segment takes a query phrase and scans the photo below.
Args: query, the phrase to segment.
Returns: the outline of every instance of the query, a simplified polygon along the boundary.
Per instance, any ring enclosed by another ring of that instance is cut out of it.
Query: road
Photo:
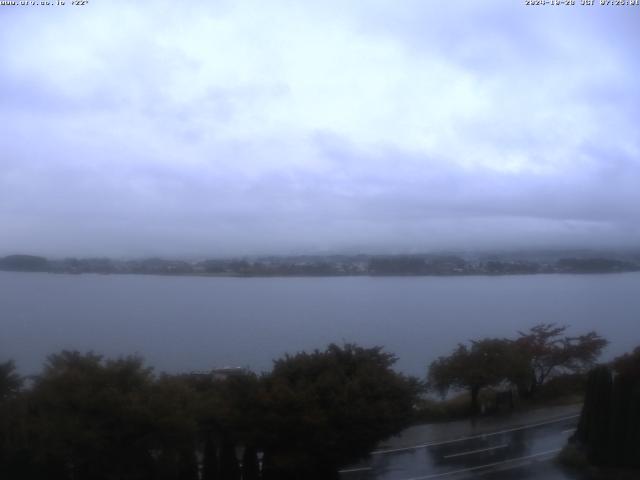
[[[365,462],[341,470],[341,480],[449,480],[480,477],[493,480],[520,479],[539,480],[564,480],[577,478],[559,467],[551,461],[565,444],[577,425],[578,413],[563,416],[457,438],[382,449],[372,452]]]

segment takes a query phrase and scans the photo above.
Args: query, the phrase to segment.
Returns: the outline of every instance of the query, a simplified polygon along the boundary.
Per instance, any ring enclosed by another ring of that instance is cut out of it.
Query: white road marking
[[[445,459],[454,458],[462,456],[485,452],[493,450],[500,449],[508,447],[508,444],[503,444],[497,446],[469,451],[453,454],[444,456],[443,458]]]
[[[564,434],[571,433],[569,432],[573,432],[577,429],[575,428],[571,428],[569,429],[564,430],[560,433]]]
[[[481,438],[528,429],[560,422],[576,418],[580,416],[580,414],[573,415],[556,419],[513,428],[500,431],[459,438],[440,442],[433,442],[406,447],[373,451],[369,455],[380,455],[400,452],[405,451],[415,450],[428,447],[444,445],[459,442]]]
[[[423,480],[441,478],[446,476],[470,472],[498,466],[532,459],[550,455],[558,452],[562,449],[554,449],[527,456],[514,459],[511,459],[499,462],[495,462],[479,466],[457,470],[436,474],[432,474],[419,477],[412,477],[404,480]]]
[[[358,468],[355,468],[339,470],[338,474],[339,473],[350,473],[363,471],[367,471],[372,470],[372,467],[362,467]]]

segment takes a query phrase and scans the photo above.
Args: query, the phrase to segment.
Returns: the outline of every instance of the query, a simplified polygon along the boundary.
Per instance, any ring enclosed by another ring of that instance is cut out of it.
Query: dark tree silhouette
[[[419,382],[391,370],[396,358],[378,347],[369,349],[347,344],[343,346],[331,345],[325,350],[288,356],[275,362],[273,371],[265,380],[265,398],[267,415],[263,429],[267,434],[265,445],[271,470],[268,478],[332,479],[336,477],[338,467],[367,454],[378,442],[403,428],[410,419],[419,390]]]
[[[564,335],[568,327],[542,323],[533,327],[527,332],[519,332],[520,337],[516,341],[515,345],[521,361],[527,366],[517,375],[516,382],[519,393],[522,397],[529,398],[535,395],[538,389],[552,376],[559,373],[574,373],[585,372],[592,366],[608,342],[594,331],[574,337]]]
[[[20,389],[21,380],[11,363],[0,364],[0,478],[71,480],[85,479],[174,480],[237,480],[240,476],[239,454],[242,458],[242,473],[245,480],[257,479],[259,475],[258,451],[264,452],[263,478],[324,480],[336,477],[338,468],[366,454],[382,439],[398,431],[410,422],[420,383],[391,370],[395,357],[379,348],[366,349],[353,345],[331,345],[326,350],[287,356],[275,362],[273,371],[260,377],[248,372],[220,379],[213,375],[155,375],[137,356],[110,360],[96,354],[65,351],[49,357],[42,372],[28,389]]]
[[[439,358],[430,365],[428,375],[429,386],[436,389],[444,396],[451,387],[468,390],[471,398],[470,410],[473,415],[479,413],[479,395],[482,388],[497,385],[514,375],[515,356],[512,342],[506,339],[495,339],[487,338],[479,341],[472,341],[469,347],[460,343],[451,355]]]
[[[8,361],[0,364],[0,402],[4,401],[14,396],[18,393],[23,381],[23,380],[16,372],[14,361]]]
[[[599,366],[590,371],[584,405],[578,427],[572,441],[584,450],[590,463],[601,466],[640,468],[640,346],[631,353],[615,359],[612,366]]]

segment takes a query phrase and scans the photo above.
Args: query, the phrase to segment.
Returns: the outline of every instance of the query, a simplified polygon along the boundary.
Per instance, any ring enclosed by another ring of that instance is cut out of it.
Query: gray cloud
[[[0,18],[0,41],[16,47],[0,51],[0,145],[0,253],[31,251],[54,255],[79,254],[233,254],[345,249],[412,250],[501,246],[630,245],[640,241],[640,140],[635,119],[640,97],[634,86],[640,63],[632,51],[639,16],[634,9],[591,7],[529,9],[513,2],[464,2],[455,6],[407,2],[327,2],[313,6],[281,1],[266,6],[258,2],[227,2],[176,10],[170,2],[101,2],[84,9],[57,8],[51,17],[27,8],[10,10]]]

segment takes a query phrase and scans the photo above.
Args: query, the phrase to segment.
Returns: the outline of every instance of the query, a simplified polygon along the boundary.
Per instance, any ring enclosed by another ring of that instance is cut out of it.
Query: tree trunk
[[[227,440],[228,441],[223,441],[221,449],[220,468],[220,474],[221,480],[237,480],[239,477],[239,467],[235,455],[234,444]]]
[[[243,460],[243,474],[242,476],[243,480],[259,480],[259,468],[257,456],[257,450],[254,446],[248,445],[245,450]]]
[[[204,456],[202,469],[203,475],[203,480],[217,480],[220,478],[219,473],[218,446],[215,441],[213,435],[209,433],[205,436],[204,452]]]
[[[480,386],[476,385],[472,386],[470,390],[471,396],[471,413],[472,415],[476,415],[478,414],[480,410],[479,405],[479,398]]]
[[[540,384],[536,375],[534,371],[531,371],[528,378],[522,380],[517,383],[518,394],[520,398],[526,399],[530,399],[534,397]]]

